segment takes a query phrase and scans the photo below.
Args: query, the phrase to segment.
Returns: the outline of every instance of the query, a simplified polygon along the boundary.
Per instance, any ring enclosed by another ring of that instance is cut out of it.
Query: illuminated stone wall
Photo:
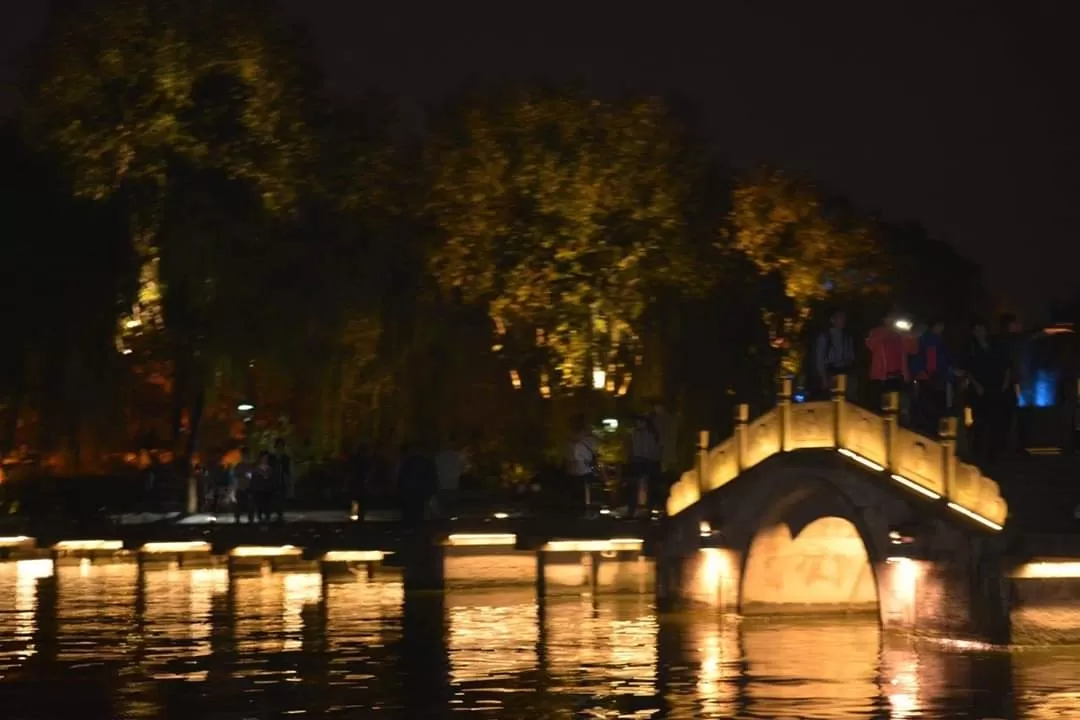
[[[754,538],[745,567],[742,589],[742,610],[744,614],[786,612],[877,611],[878,601],[873,572],[865,546],[855,527],[846,518],[824,517],[811,523],[793,538],[788,524],[780,523],[764,529]]]

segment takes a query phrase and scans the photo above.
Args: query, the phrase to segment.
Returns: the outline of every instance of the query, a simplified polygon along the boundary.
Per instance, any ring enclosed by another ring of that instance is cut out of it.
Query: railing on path
[[[881,414],[871,412],[846,400],[846,377],[837,376],[831,401],[792,403],[792,380],[783,380],[776,407],[751,422],[746,404],[737,406],[734,435],[710,449],[707,430],[701,434],[696,468],[684,473],[671,489],[667,505],[667,515],[676,515],[697,502],[703,494],[716,490],[775,454],[807,449],[833,449],[881,475],[883,482],[894,482],[923,496],[926,500],[946,503],[949,509],[994,530],[1001,530],[1009,511],[996,482],[982,474],[978,467],[959,461],[956,456],[956,418],[943,418],[939,438],[933,439],[898,426],[898,394],[885,394]]]

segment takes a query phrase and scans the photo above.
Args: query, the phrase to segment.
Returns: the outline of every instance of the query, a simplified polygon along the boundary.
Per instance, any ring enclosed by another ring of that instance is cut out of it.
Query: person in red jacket
[[[889,392],[898,392],[903,397],[911,378],[908,363],[908,356],[918,350],[917,339],[912,336],[909,331],[901,330],[896,317],[886,316],[881,325],[870,332],[865,342],[871,356],[869,374],[872,401],[879,404],[883,395]]]

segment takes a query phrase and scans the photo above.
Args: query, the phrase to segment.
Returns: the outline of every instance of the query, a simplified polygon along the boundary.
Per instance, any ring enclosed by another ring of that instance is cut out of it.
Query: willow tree
[[[684,204],[692,182],[685,134],[663,103],[649,98],[604,102],[572,93],[527,89],[462,102],[438,126],[425,157],[432,176],[428,208],[440,235],[429,263],[441,287],[487,309],[497,336],[492,347],[515,356],[511,377],[514,384],[535,384],[543,394],[599,383],[600,371],[609,390],[624,389],[639,351],[640,323],[652,292],[663,283],[682,283],[692,276],[684,231]]]
[[[58,7],[42,43],[26,111],[28,133],[69,168],[76,194],[95,199],[116,199],[127,211],[132,243],[140,258],[139,293],[130,314],[120,319],[118,342],[125,353],[168,347],[176,374],[189,374],[200,391],[210,349],[204,319],[220,312],[251,313],[253,308],[227,307],[215,300],[225,283],[243,278],[244,262],[267,249],[260,246],[261,227],[248,224],[253,216],[286,214],[295,206],[312,148],[305,115],[306,66],[295,37],[270,0],[108,0],[96,2],[75,0]],[[221,247],[241,237],[248,246],[245,255]],[[197,425],[202,393],[197,392],[191,425]]]
[[[761,169],[740,179],[734,190],[729,228],[724,238],[749,258],[761,275],[778,279],[786,301],[781,307],[762,307],[763,319],[769,331],[771,344],[780,354],[780,371],[785,374],[798,374],[803,357],[799,341],[815,306],[836,293],[866,288],[876,250],[867,228],[849,213],[830,207],[825,198],[812,186],[775,170]]]

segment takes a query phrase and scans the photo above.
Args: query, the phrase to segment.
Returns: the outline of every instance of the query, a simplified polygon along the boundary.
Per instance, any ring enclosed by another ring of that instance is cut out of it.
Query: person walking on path
[[[241,522],[242,517],[246,514],[249,523],[254,523],[256,518],[256,511],[252,489],[255,466],[252,462],[250,450],[247,446],[241,448],[241,460],[232,468],[232,489],[234,498],[233,505],[234,518],[236,525]]]
[[[605,475],[600,460],[598,441],[582,415],[577,415],[574,420],[573,426],[574,430],[570,443],[567,461],[567,472],[570,482],[565,502],[573,515],[590,514],[599,503],[598,493],[605,479]]]
[[[373,469],[373,456],[367,444],[362,442],[350,458],[348,471],[346,492],[350,505],[350,518],[359,522],[364,520],[367,507],[368,489],[372,479]]]
[[[636,416],[634,420],[634,426],[631,432],[625,493],[627,501],[627,514],[632,517],[643,511],[647,513],[650,508],[650,489],[659,481],[661,466],[661,447],[659,434],[647,416]]]
[[[291,498],[295,493],[293,478],[291,457],[286,453],[286,445],[283,438],[276,438],[274,445],[274,450],[269,459],[271,472],[270,505],[267,512],[272,512],[278,522],[283,523],[285,519],[285,507],[287,498]]]

